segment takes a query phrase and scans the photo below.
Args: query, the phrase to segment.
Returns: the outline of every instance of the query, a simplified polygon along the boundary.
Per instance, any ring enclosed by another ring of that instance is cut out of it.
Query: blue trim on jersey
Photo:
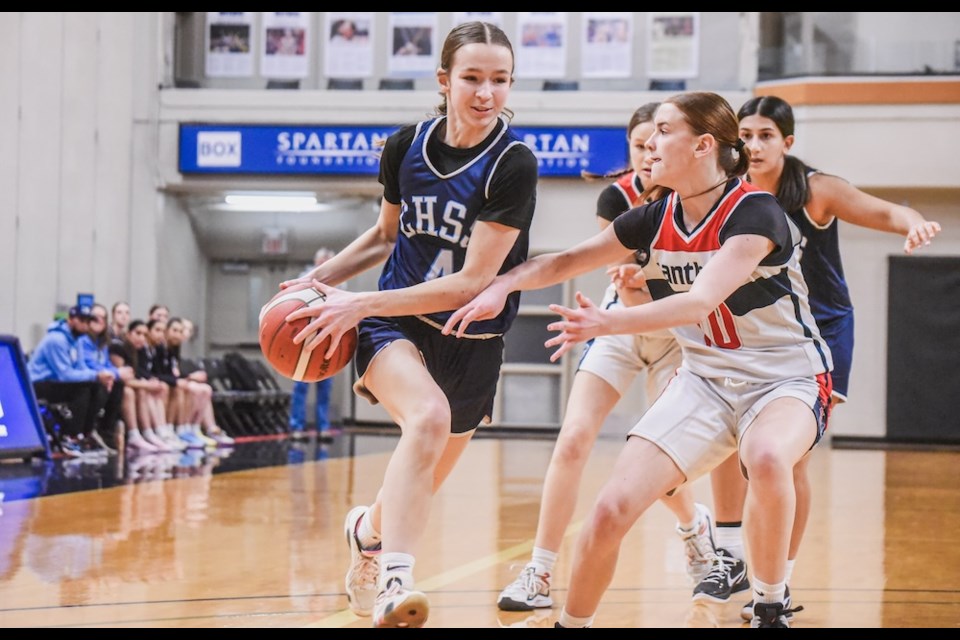
[[[854,345],[854,314],[852,310],[827,322],[817,322],[821,334],[831,351],[833,365],[832,376],[834,392],[846,399],[848,395],[849,382],[852,365],[852,357]]]
[[[811,312],[820,324],[825,324],[852,311],[853,307],[843,269],[839,245],[838,219],[834,218],[826,227],[818,226],[811,221],[804,207],[802,207],[798,210],[789,212],[789,217],[799,227],[802,237],[800,264],[808,287],[808,295]],[[807,177],[817,172],[808,168]]]

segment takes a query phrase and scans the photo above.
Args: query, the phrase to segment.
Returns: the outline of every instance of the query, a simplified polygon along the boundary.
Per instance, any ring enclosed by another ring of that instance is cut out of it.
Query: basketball
[[[289,323],[284,319],[291,313],[302,308],[322,304],[327,297],[313,287],[292,291],[282,291],[275,296],[261,309],[259,323],[259,339],[261,350],[267,361],[279,374],[296,381],[313,382],[327,379],[342,370],[351,361],[356,349],[358,336],[356,328],[344,333],[334,355],[331,359],[323,359],[330,344],[329,337],[312,351],[306,351],[303,347],[310,338],[299,344],[294,344],[293,339],[313,318],[305,318]]]

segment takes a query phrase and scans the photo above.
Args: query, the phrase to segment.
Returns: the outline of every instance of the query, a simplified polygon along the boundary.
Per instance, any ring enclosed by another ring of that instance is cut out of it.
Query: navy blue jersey
[[[380,276],[379,290],[388,290],[408,287],[456,272],[463,268],[472,229],[477,221],[495,222],[519,229],[521,233],[498,271],[503,273],[527,260],[529,230],[536,201],[537,163],[532,151],[514,134],[504,119],[482,143],[470,149],[457,149],[442,143],[438,134],[447,118],[440,117],[401,129],[389,137],[384,150],[380,179],[384,186],[384,199],[401,206],[399,231],[394,249]],[[509,296],[503,311],[494,319],[471,324],[467,333],[474,335],[506,333],[516,315],[519,304],[519,291]],[[453,309],[424,317],[442,328]]]
[[[834,218],[825,226],[821,226],[811,221],[804,207],[788,213],[790,217],[799,228],[802,236],[801,268],[808,287],[811,311],[818,323],[825,324],[850,313],[853,309],[848,287],[844,275],[839,246],[838,219]],[[806,166],[808,177],[817,171]]]
[[[624,212],[640,204],[639,199],[644,190],[639,175],[635,171],[630,171],[619,178],[604,189],[598,198],[596,216],[611,222]]]

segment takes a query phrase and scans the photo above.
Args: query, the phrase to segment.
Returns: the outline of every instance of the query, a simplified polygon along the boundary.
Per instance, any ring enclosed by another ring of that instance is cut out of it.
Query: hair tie
[[[741,153],[745,145],[744,141],[738,137],[734,145],[734,147],[738,153]]]

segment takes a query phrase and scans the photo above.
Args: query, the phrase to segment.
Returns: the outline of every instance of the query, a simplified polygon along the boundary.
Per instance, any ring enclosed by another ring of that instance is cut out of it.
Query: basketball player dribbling
[[[426,622],[429,606],[426,596],[414,588],[414,558],[428,523],[432,499],[481,423],[489,422],[502,361],[503,337],[516,316],[520,294],[513,295],[501,313],[472,327],[465,340],[440,333],[451,310],[465,304],[502,272],[526,260],[538,178],[537,159],[512,131],[505,106],[513,81],[514,57],[511,43],[501,29],[486,22],[468,22],[455,27],[444,41],[437,76],[442,100],[437,117],[403,128],[388,138],[381,158],[380,179],[385,191],[377,224],[308,276],[280,286],[305,286],[311,282],[328,296],[325,304],[292,313],[287,320],[316,316],[295,339],[311,349],[332,335],[331,353],[345,331],[359,324],[356,393],[382,405],[402,431],[379,492],[371,506],[357,506],[346,515],[345,532],[352,556],[345,584],[350,606],[355,614],[373,617],[374,627],[420,627]],[[386,260],[376,292],[346,292],[332,287]]]

